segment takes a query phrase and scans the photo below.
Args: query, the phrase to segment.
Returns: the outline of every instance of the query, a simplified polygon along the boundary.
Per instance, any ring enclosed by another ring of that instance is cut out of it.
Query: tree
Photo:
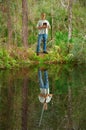
[[[28,13],[27,0],[22,0],[22,39],[24,47],[27,47],[28,45]]]
[[[8,44],[10,45],[12,42],[12,32],[13,34],[12,25],[11,15],[10,11],[11,12],[10,8],[11,4],[11,1],[9,0],[10,1],[6,0],[6,7],[7,19],[7,23],[8,35]]]
[[[68,0],[68,44],[69,42],[72,37],[72,5],[73,1],[72,0]]]

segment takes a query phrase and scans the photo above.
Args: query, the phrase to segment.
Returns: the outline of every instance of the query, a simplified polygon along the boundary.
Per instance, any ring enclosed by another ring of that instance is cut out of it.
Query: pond
[[[42,67],[36,66],[32,66],[29,68],[24,68],[13,70],[0,70],[0,130],[86,130],[86,67],[84,66],[80,66],[68,67],[65,65],[52,65],[48,66],[40,66]]]

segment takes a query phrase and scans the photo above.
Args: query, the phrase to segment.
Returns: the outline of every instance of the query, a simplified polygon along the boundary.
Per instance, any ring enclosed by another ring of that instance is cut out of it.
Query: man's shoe
[[[47,51],[43,51],[43,53],[48,54],[48,52]]]

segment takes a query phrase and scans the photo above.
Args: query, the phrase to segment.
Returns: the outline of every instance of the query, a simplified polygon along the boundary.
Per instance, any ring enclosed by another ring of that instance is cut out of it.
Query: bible
[[[47,26],[47,23],[45,22],[42,24],[45,26]]]

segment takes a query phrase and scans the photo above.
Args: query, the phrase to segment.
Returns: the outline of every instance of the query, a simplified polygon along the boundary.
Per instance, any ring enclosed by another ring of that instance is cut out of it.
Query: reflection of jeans
[[[38,38],[37,51],[38,53],[40,50],[41,41],[43,40],[43,51],[46,51],[46,44],[48,35],[46,34],[40,34],[39,33]]]
[[[49,87],[48,74],[46,69],[44,72],[44,83],[42,78],[42,74],[41,70],[38,70],[38,74],[39,78],[40,88],[48,89]]]

